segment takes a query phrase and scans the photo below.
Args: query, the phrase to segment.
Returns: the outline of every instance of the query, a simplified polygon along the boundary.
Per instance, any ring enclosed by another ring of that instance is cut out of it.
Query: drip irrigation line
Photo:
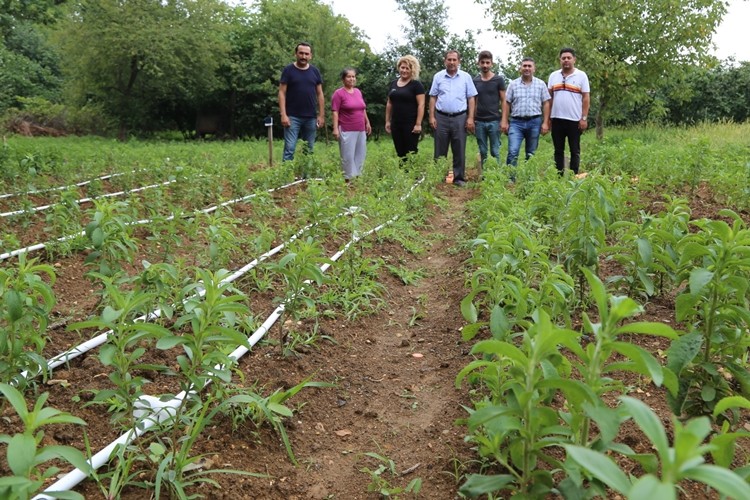
[[[176,415],[177,410],[188,396],[196,393],[194,389],[189,392],[183,391],[170,400],[162,401],[159,397],[144,395],[135,402],[134,418],[139,419],[135,426],[94,455],[89,461],[91,468],[96,470],[108,462],[116,449],[120,445],[126,446],[138,437],[158,424],[163,423],[168,424]],[[283,301],[248,339],[248,346],[241,346],[235,349],[229,356],[236,361],[247,353],[270,329],[283,313],[285,306]],[[80,469],[76,468],[44,490],[42,494],[35,496],[32,500],[51,500],[54,498],[45,494],[70,490],[86,478],[87,474]],[[388,221],[360,235],[355,234],[349,242],[330,259],[333,263],[339,259],[351,245],[391,224],[400,218],[397,215]],[[417,186],[425,180],[422,176],[401,199],[402,201],[409,197]],[[321,272],[325,272],[332,264],[326,263],[320,267]],[[223,365],[218,365],[213,368],[219,370],[223,369]]]
[[[171,180],[162,183],[145,186],[125,191],[121,191],[113,193],[109,193],[95,197],[89,197],[76,200],[75,203],[80,204],[87,203],[96,200],[109,198],[138,192],[153,188],[165,186],[176,182],[176,180]],[[2,213],[0,213],[0,217],[8,217],[28,213],[33,213],[43,211],[60,204],[59,202],[46,205],[25,209]]]
[[[82,343],[47,360],[47,370],[51,370],[68,362],[98,347],[106,342],[113,331],[110,329]],[[220,284],[233,282],[254,268],[261,262],[276,254],[319,223],[313,223],[305,226],[283,243],[266,252],[223,279]],[[160,318],[162,312],[159,307],[153,311],[135,318],[132,322],[147,322]],[[12,383],[15,387],[22,379],[30,380],[40,375],[41,371],[32,374],[28,371],[23,371],[20,375],[14,378]],[[205,294],[205,290],[200,286],[197,293],[187,298],[183,302],[197,298],[201,298]],[[350,215],[351,211],[347,210],[336,215],[333,219],[346,215]]]
[[[21,254],[28,253],[42,249],[54,243],[60,243],[85,236],[85,231],[71,235],[64,236],[47,243],[40,243],[1,254],[0,255],[0,261],[17,256]],[[181,217],[189,217],[201,213],[209,214],[221,207],[231,204],[240,203],[248,200],[258,195],[254,192],[253,194],[206,208],[207,209],[197,210],[188,215],[182,215]],[[302,179],[266,191],[270,193],[296,185],[311,180],[322,180],[320,179]],[[143,225],[153,223],[154,219],[144,219],[127,223],[126,226]],[[169,221],[177,217],[173,214],[162,220]]]
[[[0,194],[0,199],[3,199],[12,197],[25,195],[40,194],[52,191],[61,190],[65,190],[74,187],[81,187],[89,184],[97,180],[105,180],[124,175],[147,170],[148,169],[139,169],[124,173],[117,173],[105,175],[100,177],[70,185],[56,187],[30,191],[26,192],[21,192]]]

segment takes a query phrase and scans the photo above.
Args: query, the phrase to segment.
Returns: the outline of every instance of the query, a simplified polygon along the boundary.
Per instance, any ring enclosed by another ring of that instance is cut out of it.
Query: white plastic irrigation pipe
[[[0,255],[0,261],[25,253],[29,253],[35,251],[46,248],[51,242],[46,243],[41,243],[4,253]],[[193,212],[193,214],[202,213],[210,213],[221,207],[231,204],[244,202],[258,195],[252,194],[241,198],[232,200],[204,209]],[[321,180],[319,179],[303,179],[278,187],[267,190],[269,193],[294,186],[294,185],[312,180]],[[78,233],[57,238],[54,242],[63,242],[80,237],[85,236],[85,230]],[[153,219],[142,219],[126,225],[142,225],[152,223]],[[175,219],[175,215],[171,215],[164,219],[167,221]]]
[[[139,398],[135,405],[137,409],[134,413],[134,417],[141,420],[136,426],[119,437],[93,456],[89,461],[91,468],[96,470],[108,462],[118,445],[127,445],[158,423],[163,423],[167,422],[176,415],[176,411],[190,393],[183,391],[170,400],[162,402],[159,398],[152,396],[146,396]],[[236,361],[243,356],[266,334],[279,318],[284,311],[285,303],[281,303],[264,322],[248,339],[248,346],[240,346],[231,353],[230,357]],[[86,478],[88,474],[77,468],[72,471],[44,490],[42,494],[35,496],[32,500],[51,500],[55,498],[44,494],[71,490]],[[333,262],[337,261],[351,245],[393,223],[400,217],[397,215],[388,221],[360,235],[354,235],[346,245],[329,260]],[[416,187],[424,181],[424,177],[415,183],[402,199],[409,197]],[[321,272],[325,272],[332,264],[326,263],[320,267]],[[216,370],[222,369],[222,365],[216,365]]]
[[[12,193],[0,194],[0,199],[3,199],[17,196],[39,194],[52,191],[61,190],[65,190],[74,187],[80,187],[87,185],[96,180],[105,180],[123,175],[130,174],[146,170],[147,169],[140,169],[136,170],[133,170],[127,173],[120,173],[110,174],[90,180],[85,181],[75,184],[50,188],[46,189]]]
[[[90,202],[94,200],[107,198],[125,195],[167,185],[176,182],[176,180],[171,180],[158,184],[154,184],[137,188],[131,190],[105,194],[100,196],[95,197],[83,198],[75,201],[75,203],[80,204]],[[27,213],[33,213],[46,210],[60,203],[54,203],[48,205],[40,206],[27,209],[12,211],[10,212],[0,213],[0,217],[7,217]]]
[[[75,358],[98,347],[107,341],[113,330],[108,330],[74,347],[47,360],[47,369],[50,370],[62,365]],[[302,228],[285,242],[273,248],[234,272],[222,280],[221,283],[231,283],[254,268],[261,262],[274,255],[291,243],[318,223],[313,223]],[[162,310],[157,309],[149,313],[135,318],[133,322],[147,322],[159,318]],[[41,372],[32,373],[25,371],[13,379],[12,384],[17,385],[22,379],[31,379],[37,377]],[[204,288],[199,288],[197,293],[185,301],[201,297],[206,294]],[[352,211],[344,211],[333,218],[349,215]]]

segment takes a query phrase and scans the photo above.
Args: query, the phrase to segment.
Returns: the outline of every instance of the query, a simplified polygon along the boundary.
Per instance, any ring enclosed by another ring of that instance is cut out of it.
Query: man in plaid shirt
[[[506,163],[515,167],[522,143],[525,139],[525,148],[527,160],[534,154],[537,148],[540,134],[546,134],[549,130],[550,96],[547,86],[543,80],[534,77],[535,63],[532,58],[526,57],[521,61],[520,72],[522,76],[512,81],[507,88],[502,113],[501,130],[508,135],[509,148]],[[511,171],[511,181],[515,181],[515,174]]]

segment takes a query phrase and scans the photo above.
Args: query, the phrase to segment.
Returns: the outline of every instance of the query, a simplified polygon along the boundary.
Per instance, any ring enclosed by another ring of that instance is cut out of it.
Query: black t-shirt
[[[403,87],[397,85],[398,80],[393,80],[389,86],[388,97],[391,102],[391,122],[406,123],[416,123],[418,105],[416,96],[425,94],[425,89],[422,83],[417,80],[412,80]]]
[[[500,121],[501,117],[499,92],[506,89],[505,81],[503,75],[495,74],[489,81],[482,81],[481,75],[477,75],[473,80],[478,93],[477,97],[475,119],[477,121]]]

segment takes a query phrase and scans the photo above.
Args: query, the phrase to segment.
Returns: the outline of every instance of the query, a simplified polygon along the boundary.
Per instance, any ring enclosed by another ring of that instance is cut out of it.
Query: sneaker
[[[466,182],[463,180],[459,180],[461,179],[453,181],[453,183],[455,186],[462,187],[466,185]]]
[[[450,172],[449,172],[445,179],[445,183],[450,184],[454,182],[454,176],[452,171]]]

